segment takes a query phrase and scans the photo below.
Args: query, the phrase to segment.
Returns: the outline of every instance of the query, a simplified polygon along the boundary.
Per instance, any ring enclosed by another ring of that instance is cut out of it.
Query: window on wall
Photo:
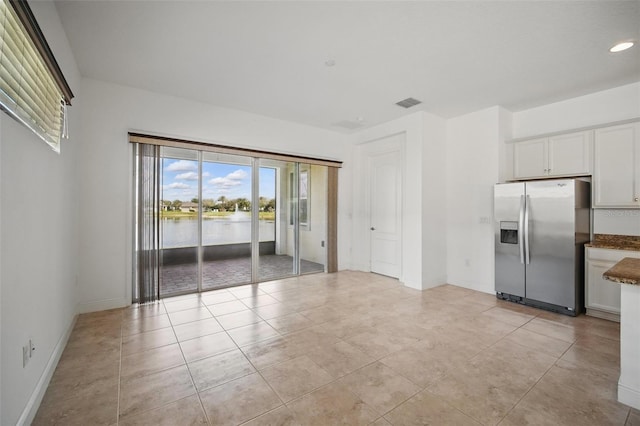
[[[308,165],[301,165],[298,173],[290,172],[289,176],[290,198],[290,215],[289,224],[294,225],[297,210],[298,222],[302,230],[309,230],[310,195],[309,194],[309,174]],[[295,180],[294,176],[298,174],[298,184],[296,188],[295,184]]]
[[[71,91],[46,41],[27,2],[14,0],[0,0],[0,108],[29,128],[56,151],[60,152],[60,140],[67,135],[66,110],[73,96]]]
[[[300,225],[304,227],[308,230],[309,224],[309,193],[308,189],[309,179],[309,172],[306,170],[301,170],[299,173],[299,217]]]

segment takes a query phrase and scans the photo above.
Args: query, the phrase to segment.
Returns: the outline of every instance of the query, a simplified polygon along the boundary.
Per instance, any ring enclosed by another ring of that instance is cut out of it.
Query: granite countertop
[[[626,257],[617,263],[603,274],[603,278],[612,281],[624,284],[640,285],[640,259]]]
[[[640,236],[615,235],[613,234],[594,234],[594,240],[584,246],[586,247],[621,250],[640,251]]]

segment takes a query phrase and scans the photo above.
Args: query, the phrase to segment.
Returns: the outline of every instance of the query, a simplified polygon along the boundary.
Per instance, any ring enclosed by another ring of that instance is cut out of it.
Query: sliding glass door
[[[199,251],[200,241],[199,234],[200,218],[197,200],[199,192],[199,152],[178,148],[162,147],[160,152],[161,158],[160,249],[161,266],[160,271],[160,295],[178,294],[199,291]]]
[[[289,178],[290,172],[297,167],[296,163],[272,160],[260,159],[260,184],[259,199],[263,205],[260,208],[260,225],[258,231],[260,243],[260,250],[258,262],[258,280],[263,281],[293,276],[297,274],[296,249],[295,240],[292,235],[291,213],[295,208],[295,200],[292,196],[296,194],[296,188],[291,187]]]
[[[202,196],[202,289],[207,290],[222,287],[252,283],[252,188],[253,158],[208,152],[203,152],[201,180]]]
[[[304,274],[325,271],[326,260],[327,210],[327,167],[315,165],[301,164],[299,174],[299,231],[300,273]]]
[[[327,222],[327,166],[316,165],[162,146],[161,151],[160,290],[162,297],[277,279],[308,273],[325,271]]]

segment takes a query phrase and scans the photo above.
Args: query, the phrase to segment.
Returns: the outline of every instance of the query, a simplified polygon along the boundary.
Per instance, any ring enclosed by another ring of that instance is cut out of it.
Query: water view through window
[[[251,167],[221,163],[203,162],[202,245],[241,243],[251,242]],[[198,212],[199,208],[197,162],[165,158],[163,162],[163,221],[162,248],[190,247],[198,243]],[[275,225],[273,219],[275,212],[275,169],[260,168],[260,229],[261,241],[273,240],[275,233]]]
[[[324,270],[324,234],[312,242],[322,249],[314,260],[300,259],[300,265],[296,261],[299,240],[298,219],[294,221],[291,215],[298,211],[298,185],[292,185],[289,176],[299,171],[296,163],[267,160],[255,160],[249,157],[166,147],[162,147],[161,246],[162,252],[161,295],[179,294],[284,277],[304,272],[320,272]],[[305,207],[314,195],[305,188]],[[305,186],[309,178],[309,166],[303,174]],[[318,208],[324,205],[323,197],[318,196]],[[322,185],[322,178],[318,178],[318,188],[327,191]],[[317,231],[322,234],[324,227],[319,226]],[[257,185],[257,191],[253,191],[253,185]],[[305,222],[309,213],[305,210]],[[309,222],[303,225],[309,229]],[[254,167],[258,171],[254,177]]]

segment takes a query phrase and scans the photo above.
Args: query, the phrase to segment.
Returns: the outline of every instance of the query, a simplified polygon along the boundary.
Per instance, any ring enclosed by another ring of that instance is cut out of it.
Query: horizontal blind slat
[[[52,74],[12,5],[7,4],[7,0],[0,0],[0,36],[2,40],[0,44],[0,88],[2,92],[0,98],[4,109],[9,109],[10,114],[17,118],[34,131],[58,152],[59,142],[62,132],[62,111],[61,106],[64,96]]]

